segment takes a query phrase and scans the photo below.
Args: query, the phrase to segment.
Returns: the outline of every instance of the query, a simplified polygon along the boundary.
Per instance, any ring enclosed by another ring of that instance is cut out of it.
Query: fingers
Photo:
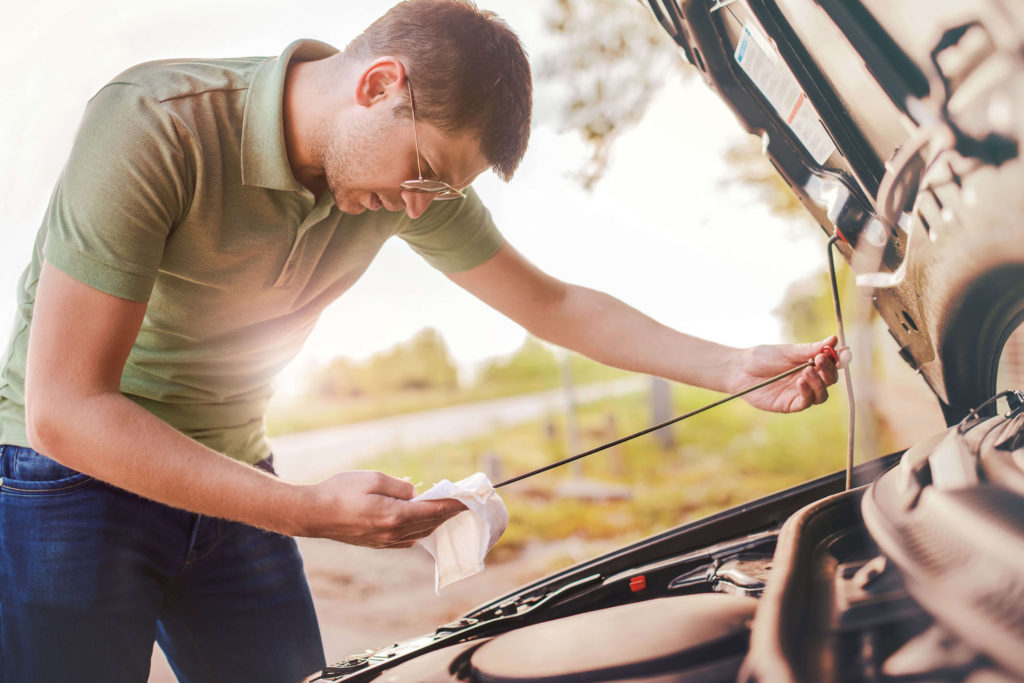
[[[833,384],[838,380],[838,366],[833,359],[823,354],[819,354],[814,357],[814,370],[826,386]]]
[[[794,410],[801,410],[812,405],[817,405],[825,402],[828,397],[827,387],[838,380],[838,372],[836,364],[828,355],[820,352],[813,356],[813,367],[807,367],[798,374],[796,383],[801,399],[790,407]],[[817,345],[820,350],[829,344],[824,343]]]
[[[814,405],[823,403],[828,397],[827,384],[822,372],[817,363],[818,358],[822,359],[825,363],[831,363],[823,356],[817,356],[815,368],[808,367],[800,373],[797,384],[803,399],[807,401],[807,405]],[[833,375],[835,374],[833,365]]]
[[[814,369],[824,386],[819,388],[815,382],[809,381],[807,386],[816,399],[820,397],[824,388],[835,383],[838,379],[838,370],[850,361],[851,355],[848,348],[836,349],[837,340],[836,336],[830,336],[816,346],[818,350],[813,357]],[[827,399],[827,391],[824,394]],[[815,404],[821,401],[815,400]]]
[[[352,544],[373,547],[407,547],[417,540],[431,533],[439,526],[466,508],[462,503],[454,499],[424,500],[411,501],[416,491],[412,484],[377,472],[355,471],[342,473],[311,487],[311,518],[297,535],[324,537]]]
[[[445,520],[446,520],[468,509],[467,505],[456,499],[448,498],[450,499],[440,499],[432,502],[442,505],[445,513]]]
[[[837,337],[833,335],[819,342],[779,345],[771,348],[777,349],[781,356],[786,359],[786,362],[793,363],[805,362],[818,356],[830,357],[839,353],[835,346],[839,343]]]
[[[433,521],[435,527],[459,513],[468,509],[465,505],[456,499],[443,499],[416,501],[410,501],[406,507],[408,511],[410,521]]]
[[[848,348],[837,348],[838,340],[836,336],[830,336],[820,342],[810,343],[752,347],[753,353],[748,353],[741,376],[747,381],[751,378],[763,378],[794,365],[803,365],[802,369],[774,391],[767,391],[759,395],[757,391],[745,399],[753,405],[763,409],[784,412],[791,412],[803,410],[813,405],[824,403],[829,397],[828,387],[838,382],[839,370],[850,362],[851,356]]]
[[[374,544],[374,547],[399,548],[410,547],[418,540],[430,535],[441,525],[452,517],[467,509],[465,505],[453,498],[427,501],[416,501],[402,504],[404,520],[400,521],[395,520],[390,528],[378,531],[380,542]]]
[[[825,353],[825,355],[835,355],[838,359],[837,367],[840,368],[847,366],[852,359],[852,354],[848,346],[838,347],[838,338],[833,335],[815,345],[815,355],[822,354],[825,347],[831,347],[832,353]]]
[[[374,471],[353,471],[353,475],[365,477],[366,493],[375,494],[403,500],[409,500],[415,496],[415,487],[410,482],[392,477],[383,473]]]

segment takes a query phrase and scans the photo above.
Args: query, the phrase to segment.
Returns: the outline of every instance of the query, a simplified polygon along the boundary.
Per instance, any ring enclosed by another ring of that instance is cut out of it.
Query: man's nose
[[[429,193],[414,192],[406,190],[400,193],[405,204],[405,209],[407,214],[410,219],[416,219],[425,211],[433,199],[433,195]]]

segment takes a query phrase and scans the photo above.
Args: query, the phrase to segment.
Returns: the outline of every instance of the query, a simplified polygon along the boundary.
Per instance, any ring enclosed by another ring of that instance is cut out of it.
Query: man
[[[497,19],[460,0],[415,0],[395,7],[340,53],[323,44],[300,40],[276,58],[172,61],[140,65],[121,74],[92,98],[19,287],[19,316],[0,384],[0,589],[0,664],[3,680],[144,681],[155,637],[181,680],[295,680],[324,666],[311,600],[292,536],[311,536],[376,547],[407,547],[463,508],[455,501],[412,502],[413,486],[378,472],[345,472],[317,485],[298,485],[275,478],[262,420],[273,376],[294,356],[321,311],[359,277],[385,239],[397,234],[456,283],[537,335],[606,363],[722,391],[736,390],[813,358],[816,367],[750,396],[753,405],[776,411],[800,410],[824,400],[837,372],[819,344],[732,349],[670,330],[607,295],[561,282],[537,269],[500,236],[470,185],[487,168],[508,180],[525,152],[531,118],[529,65],[515,35]]]

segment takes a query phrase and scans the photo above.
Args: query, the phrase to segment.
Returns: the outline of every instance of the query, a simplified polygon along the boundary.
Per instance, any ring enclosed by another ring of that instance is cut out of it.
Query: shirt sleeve
[[[469,187],[465,199],[439,202],[433,202],[420,218],[413,220],[404,218],[396,233],[432,266],[445,273],[459,272],[471,269],[485,262],[497,252],[504,242],[488,211],[474,190]]]
[[[130,301],[145,301],[149,298],[163,255],[164,245],[172,227],[185,212],[188,200],[186,161],[174,119],[146,89],[130,83],[110,83],[90,100],[69,157],[52,197],[45,218],[47,235],[44,251],[47,260],[68,275],[94,288]]]

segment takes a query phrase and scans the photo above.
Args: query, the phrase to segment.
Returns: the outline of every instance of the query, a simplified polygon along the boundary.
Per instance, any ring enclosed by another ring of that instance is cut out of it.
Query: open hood
[[[1024,176],[1019,145],[1024,133],[1024,6],[1011,2],[966,3],[954,0],[891,3],[886,0],[649,0],[656,17],[708,83],[733,110],[745,130],[763,137],[765,154],[827,234],[838,236],[838,248],[856,272],[858,286],[870,299],[892,333],[903,359],[920,373],[942,403],[948,423],[953,423],[1012,379],[999,367],[1007,341],[1024,316]]]

